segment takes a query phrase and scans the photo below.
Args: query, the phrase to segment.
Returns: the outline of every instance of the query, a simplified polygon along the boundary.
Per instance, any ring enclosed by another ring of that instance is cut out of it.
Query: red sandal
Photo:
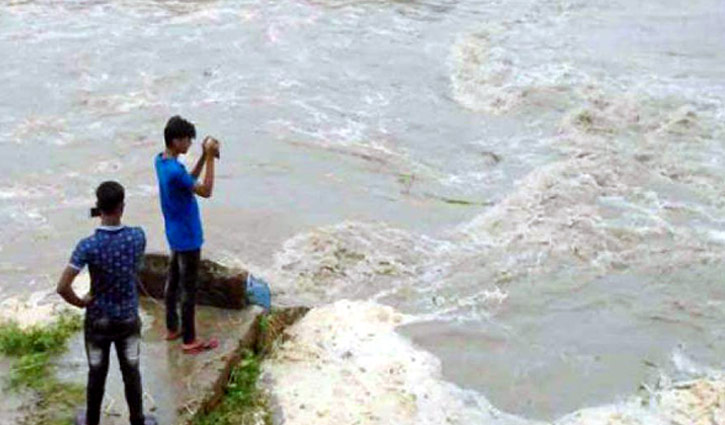
[[[189,344],[182,344],[182,351],[186,354],[196,354],[217,348],[219,345],[218,339],[213,338],[206,341],[197,340]]]

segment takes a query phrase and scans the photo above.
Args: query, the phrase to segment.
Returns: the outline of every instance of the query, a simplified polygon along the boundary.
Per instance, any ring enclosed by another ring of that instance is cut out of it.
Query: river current
[[[96,184],[107,179],[119,180],[128,189],[125,221],[146,228],[150,250],[166,250],[152,160],[161,149],[163,124],[175,113],[194,121],[201,136],[211,134],[223,141],[214,198],[201,202],[206,239],[204,256],[247,268],[271,282],[277,304],[312,304],[322,334],[372,336],[378,352],[420,374],[420,379],[400,382],[401,392],[434,379],[447,396],[433,397],[417,423],[441,423],[440,405],[501,411],[519,420],[555,420],[584,407],[616,404],[665,380],[686,380],[725,371],[725,290],[723,286],[725,227],[725,5],[724,1],[466,0],[402,1],[311,0],[303,1],[9,1],[0,6],[0,221],[0,298],[53,301],[52,289],[77,240],[92,231],[95,223],[87,217]],[[381,413],[360,423],[407,423],[389,406],[377,406]],[[345,370],[345,356],[331,362]],[[200,153],[198,141],[186,163]]]

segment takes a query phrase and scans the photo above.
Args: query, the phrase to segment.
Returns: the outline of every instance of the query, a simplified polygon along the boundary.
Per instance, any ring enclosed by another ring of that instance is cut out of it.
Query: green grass
[[[78,315],[66,313],[60,315],[56,321],[46,327],[34,326],[23,330],[14,322],[0,324],[0,354],[15,357],[41,353],[56,354],[64,350],[67,340],[75,333],[82,329],[82,318]]]
[[[254,351],[248,350],[242,353],[241,361],[233,368],[228,381],[222,401],[210,411],[203,414],[199,414],[193,418],[192,425],[272,425],[272,417],[268,395],[256,386],[261,373],[261,363],[265,356],[273,349],[275,342],[281,338],[285,328],[293,323],[306,313],[308,308],[293,308],[279,309],[273,308],[271,312],[260,317],[258,323],[258,333]]]
[[[225,390],[225,394],[220,404],[210,412],[195,417],[192,425],[247,425],[258,424],[260,421],[265,424],[271,424],[271,417],[269,413],[267,397],[256,387],[261,371],[261,357],[250,351],[244,351],[241,362],[233,368]]]
[[[259,323],[259,330],[262,335],[266,334],[269,330],[269,318],[267,314],[261,316],[258,323]]]
[[[58,316],[56,321],[46,326],[36,326],[25,329],[20,328],[17,323],[10,322],[0,324],[0,354],[16,359],[11,370],[8,384],[12,390],[32,390],[36,395],[32,412],[26,423],[33,425],[60,425],[69,423],[75,408],[82,404],[85,396],[84,386],[63,383],[59,382],[55,376],[52,360],[54,356],[63,352],[69,339],[82,328],[82,318],[77,314],[65,313]]]
[[[276,332],[277,330],[275,324],[278,324],[278,313],[273,309],[271,311],[260,316],[258,322],[258,332],[254,349],[255,352],[258,356],[263,357],[270,351],[274,342],[278,336]]]
[[[46,378],[42,384],[34,388],[38,396],[33,407],[32,412],[25,420],[25,425],[70,425],[77,409],[84,407],[85,397],[85,386],[76,384],[60,383],[53,376]]]

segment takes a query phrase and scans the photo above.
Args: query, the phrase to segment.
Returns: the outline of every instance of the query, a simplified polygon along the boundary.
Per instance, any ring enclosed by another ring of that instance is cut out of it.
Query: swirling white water
[[[723,218],[725,6],[716,0],[609,2],[563,0],[391,2],[379,1],[297,1],[116,1],[9,1],[0,10],[1,87],[0,110],[0,219],[0,277],[4,299],[50,290],[75,241],[95,225],[86,216],[95,184],[110,177],[123,182],[129,193],[126,221],[146,227],[151,249],[165,249],[151,160],[161,148],[161,130],[167,117],[178,112],[195,121],[201,134],[215,134],[224,141],[216,196],[203,204],[208,256],[247,267],[272,281],[277,302],[316,304],[319,323],[334,319],[339,327],[329,331],[309,319],[299,326],[300,342],[282,353],[304,352],[307,332],[320,331],[320,363],[278,365],[299,378],[299,398],[320,381],[304,376],[306,368],[317,364],[332,379],[368,361],[401,364],[393,389],[401,404],[369,405],[389,413],[355,417],[371,423],[440,423],[452,411],[468,421],[570,420],[567,414],[591,406],[614,406],[645,424],[669,420],[665,410],[628,408],[645,388],[656,388],[664,377],[678,381],[714,374],[723,369]],[[372,342],[351,345],[369,360],[327,359],[337,353],[324,345],[370,329]],[[399,324],[359,323],[368,311],[386,310],[383,304],[406,316]],[[379,373],[352,374],[371,389],[381,387]],[[277,386],[282,404],[289,396],[285,381]],[[308,420],[289,403],[286,416]],[[433,401],[421,402],[419,388],[428,388]],[[325,402],[334,407],[347,405],[334,394]],[[701,367],[683,367],[682,357]],[[348,414],[332,409],[327,418]]]

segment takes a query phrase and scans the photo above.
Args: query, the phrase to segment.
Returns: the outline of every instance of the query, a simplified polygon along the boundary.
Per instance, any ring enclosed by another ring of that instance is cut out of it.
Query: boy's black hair
[[[190,122],[178,115],[174,115],[168,120],[164,132],[165,146],[170,148],[173,139],[186,137],[195,138],[196,134],[195,126]]]
[[[125,194],[123,186],[117,182],[113,181],[107,181],[100,184],[96,190],[96,207],[91,209],[91,216],[96,217],[101,215],[101,213],[111,214],[115,212],[120,205],[124,202]]]

